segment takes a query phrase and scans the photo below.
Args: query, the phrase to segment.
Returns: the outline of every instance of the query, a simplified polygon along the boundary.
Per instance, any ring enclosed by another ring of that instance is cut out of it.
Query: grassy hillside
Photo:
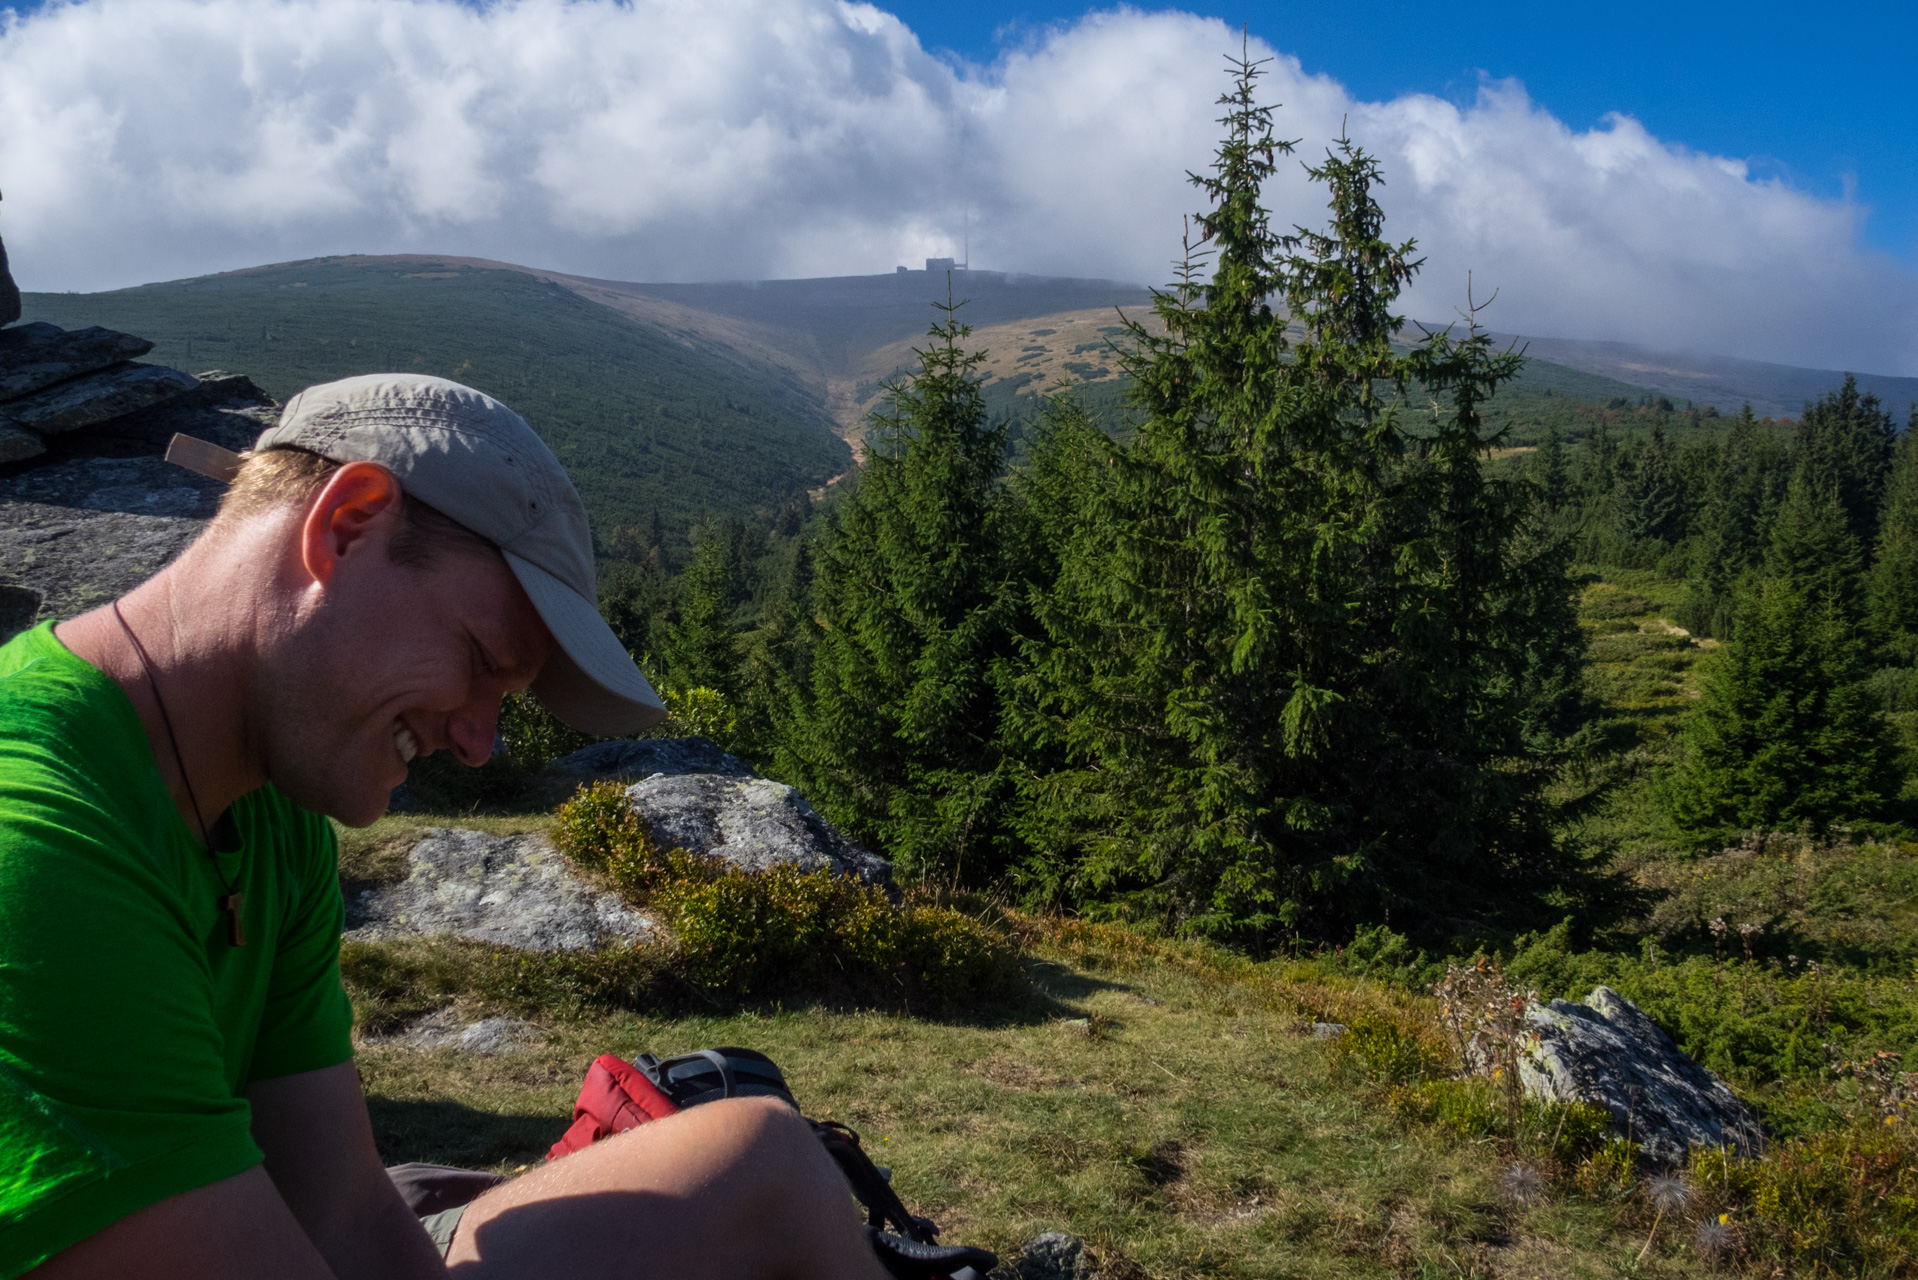
[[[682,988],[660,978],[685,961],[660,953],[642,971],[617,949],[580,957],[516,955],[478,944],[434,941],[355,943],[345,956],[375,1127],[384,1158],[525,1170],[564,1129],[578,1081],[595,1054],[675,1053],[720,1043],[755,1046],[779,1060],[808,1111],[861,1128],[910,1205],[944,1224],[947,1238],[1011,1252],[1038,1231],[1067,1229],[1087,1238],[1106,1276],[1127,1280],[1220,1277],[1445,1278],[1918,1275],[1918,1114],[1897,1055],[1918,1051],[1918,846],[1782,833],[1693,859],[1670,846],[1649,795],[1716,648],[1669,623],[1678,587],[1652,573],[1611,572],[1582,589],[1579,615],[1592,643],[1589,688],[1604,706],[1603,749],[1565,785],[1590,796],[1564,836],[1588,849],[1609,883],[1566,909],[1586,918],[1539,935],[1465,939],[1500,957],[1515,988],[1582,999],[1600,981],[1621,991],[1760,1110],[1773,1141],[1763,1160],[1736,1163],[1701,1154],[1676,1174],[1647,1166],[1585,1110],[1528,1102],[1513,1127],[1495,1080],[1471,1077],[1450,1046],[1429,989],[1450,957],[1419,952],[1383,928],[1340,950],[1260,961],[1119,928],[1009,913],[973,899],[955,902],[1017,942],[1026,985],[945,1008],[784,988]],[[544,829],[550,818],[522,811],[494,818],[399,816],[342,836],[343,866],[355,883],[393,878],[426,825],[476,825],[502,833]],[[529,1020],[518,1051],[492,1056],[410,1043],[401,1033],[425,1013],[455,1022],[501,1013]],[[1317,1022],[1343,1024],[1344,1035],[1316,1035]]]
[[[157,342],[150,359],[195,371],[218,367],[244,372],[281,400],[312,383],[362,373],[400,369],[450,377],[495,396],[524,414],[571,472],[603,541],[620,525],[648,531],[657,510],[670,543],[681,544],[697,513],[769,511],[848,469],[851,454],[820,407],[747,368],[519,271],[319,260],[98,294],[27,294],[24,317],[70,327],[99,324],[140,334]]]

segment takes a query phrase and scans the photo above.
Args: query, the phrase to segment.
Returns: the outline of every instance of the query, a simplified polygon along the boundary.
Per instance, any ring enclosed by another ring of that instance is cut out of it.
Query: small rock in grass
[[[1096,1273],[1080,1239],[1067,1233],[1054,1231],[1041,1234],[1025,1242],[1015,1266],[1015,1274],[1022,1280],[1092,1280]]]
[[[1343,1024],[1315,1021],[1312,1025],[1312,1035],[1319,1039],[1340,1039],[1346,1034],[1347,1028]]]
[[[491,1017],[471,1023],[462,1022],[455,1008],[448,1007],[422,1017],[390,1035],[366,1037],[366,1043],[374,1045],[394,1045],[418,1049],[438,1049],[451,1048],[486,1056],[515,1052],[540,1039],[542,1032],[533,1024],[511,1017]]]

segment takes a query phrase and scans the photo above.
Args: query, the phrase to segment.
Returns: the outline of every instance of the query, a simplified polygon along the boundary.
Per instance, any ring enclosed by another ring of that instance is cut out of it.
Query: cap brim
[[[558,645],[531,688],[544,707],[570,727],[596,737],[614,737],[645,732],[667,716],[662,702],[593,604],[555,576],[511,552],[502,553]]]

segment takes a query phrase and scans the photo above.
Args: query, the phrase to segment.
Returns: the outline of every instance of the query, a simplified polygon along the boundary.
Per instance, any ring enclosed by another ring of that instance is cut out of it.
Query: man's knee
[[[819,1145],[808,1122],[788,1104],[772,1097],[748,1097],[722,1100],[704,1104],[687,1114],[707,1113],[705,1119],[734,1133],[741,1142],[759,1151],[791,1151],[810,1155]]]

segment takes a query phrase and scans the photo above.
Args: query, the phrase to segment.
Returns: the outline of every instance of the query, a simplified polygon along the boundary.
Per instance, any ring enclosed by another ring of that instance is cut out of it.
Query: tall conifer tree
[[[1678,825],[1706,839],[1721,839],[1745,829],[1789,827],[1805,821],[1821,828],[1839,820],[1875,817],[1896,792],[1899,779],[1882,717],[1866,684],[1865,648],[1856,626],[1836,598],[1810,599],[1789,576],[1759,579],[1742,592],[1734,634],[1719,655],[1684,733],[1686,757],[1665,788],[1666,801]]]
[[[732,619],[741,577],[737,554],[737,531],[732,521],[708,521],[696,528],[693,561],[678,582],[679,596],[675,620],[666,627],[663,646],[668,681],[678,688],[706,687],[714,689],[730,700],[738,698],[738,633]]]
[[[1918,433],[1908,428],[1900,439],[1885,499],[1868,587],[1870,619],[1888,658],[1904,666],[1918,666]]]
[[[963,347],[970,330],[948,304],[914,373],[894,389],[874,419],[870,455],[818,547],[813,599],[820,632],[811,656],[811,675],[781,746],[780,762],[792,781],[849,833],[888,852],[906,873],[956,880],[987,879],[1003,869],[1004,803],[1010,792],[1001,747],[998,672],[1010,654],[1009,616],[1018,604],[1005,551],[1005,428],[990,424],[974,370],[984,357]]]
[[[1394,353],[1394,298],[1415,269],[1410,246],[1384,241],[1376,162],[1347,142],[1308,172],[1330,192],[1331,226],[1285,238],[1271,230],[1259,190],[1291,145],[1273,137],[1271,109],[1256,102],[1259,65],[1241,59],[1223,104],[1225,133],[1210,174],[1193,178],[1211,203],[1195,220],[1212,272],[1189,245],[1178,283],[1155,303],[1165,335],[1132,330],[1135,433],[1125,444],[1064,430],[1042,442],[1034,467],[1081,475],[1085,487],[1052,581],[1034,600],[1042,637],[1029,643],[1017,719],[1031,741],[1066,760],[1024,780],[1024,830],[1037,852],[1023,868],[1034,887],[1058,894],[1136,899],[1190,927],[1254,939],[1282,932],[1336,933],[1354,920],[1483,909],[1485,886],[1518,903],[1554,857],[1537,805],[1553,738],[1574,714],[1579,639],[1560,550],[1527,538],[1532,491],[1523,481],[1488,481],[1479,464],[1493,442],[1476,409],[1521,363],[1475,330],[1465,340],[1438,334],[1409,357]],[[1452,399],[1453,409],[1407,434],[1391,395],[1414,380]],[[1305,333],[1292,345],[1274,295]]]
[[[1799,594],[1817,606],[1832,605],[1852,624],[1861,620],[1863,611],[1862,557],[1837,485],[1820,487],[1815,468],[1801,464],[1773,523],[1771,542],[1765,565],[1766,575],[1790,580]]]
[[[1878,532],[1879,511],[1890,470],[1896,436],[1895,425],[1874,394],[1859,392],[1854,375],[1847,374],[1842,387],[1807,405],[1794,436],[1794,465],[1807,473],[1815,489],[1835,494],[1850,533],[1863,555],[1869,553]]]

